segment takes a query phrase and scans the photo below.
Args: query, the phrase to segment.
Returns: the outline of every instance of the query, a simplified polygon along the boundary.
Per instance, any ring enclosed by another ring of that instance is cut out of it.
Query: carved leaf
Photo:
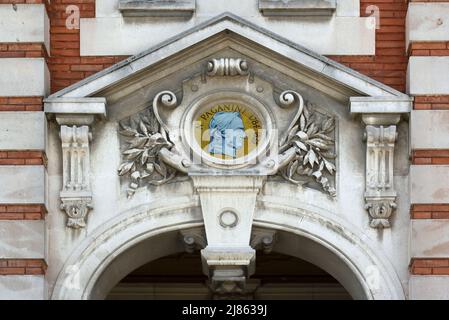
[[[296,135],[302,140],[304,141],[309,139],[309,136],[303,131],[298,131]]]
[[[334,128],[334,120],[333,118],[329,118],[329,119],[325,121],[323,125],[322,130],[327,133],[328,132],[332,131]]]
[[[336,168],[334,164],[330,162],[325,159],[323,159],[325,166],[327,170],[330,174],[333,174],[336,170]]]
[[[163,162],[158,163],[160,164],[154,163],[154,167],[155,171],[159,173],[161,176],[165,178],[167,174],[167,168]]]
[[[131,160],[136,158],[141,155],[144,150],[142,149],[131,149],[123,152],[123,154],[127,156],[127,158]]]
[[[142,154],[141,160],[141,164],[143,165],[147,162],[148,158],[148,154],[149,150],[147,149],[146,148]]]
[[[148,130],[146,126],[143,122],[144,121],[140,121],[139,125],[141,130],[143,134],[147,136],[148,134]]]
[[[301,131],[305,131],[307,123],[305,115],[304,114],[300,116],[300,125],[299,127]]]
[[[324,140],[320,139],[310,139],[312,140],[308,140],[307,143],[322,150],[328,150],[329,148],[329,147]]]
[[[321,133],[317,133],[316,135],[315,133],[315,137],[317,137],[331,143],[335,142],[334,141],[334,139],[326,135]]]
[[[338,156],[337,155],[331,152],[325,152],[321,153],[322,157],[328,159],[334,159]]]
[[[291,178],[292,178],[295,173],[296,172],[299,165],[299,163],[297,160],[293,162],[289,165],[288,172],[288,177]]]
[[[149,174],[151,174],[149,175],[153,174],[154,170],[154,164],[152,163],[148,163],[146,166],[146,167],[145,171]]]
[[[288,135],[287,142],[291,141],[291,140],[295,135],[298,130],[298,125],[295,125],[290,131]]]
[[[314,151],[313,150],[309,150],[308,155],[308,159],[311,167],[313,167],[315,162],[317,161],[317,157]]]
[[[143,148],[146,143],[147,143],[148,139],[148,137],[137,137],[133,139],[129,142],[129,148]]]
[[[126,174],[132,170],[134,166],[134,162],[125,162],[119,167],[118,172],[119,170],[119,175],[122,176]]]
[[[300,141],[294,141],[295,145],[299,147],[298,148],[302,149],[300,150],[308,151],[308,149],[306,145]]]
[[[119,134],[129,137],[134,137],[139,134],[135,131],[131,129],[124,129],[118,132],[121,133]]]

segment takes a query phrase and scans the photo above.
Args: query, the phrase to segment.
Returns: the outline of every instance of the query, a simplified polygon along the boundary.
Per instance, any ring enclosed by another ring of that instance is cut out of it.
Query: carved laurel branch
[[[175,156],[171,151],[175,147],[169,140],[167,131],[162,126],[160,118],[157,112],[157,104],[161,104],[162,106],[172,108],[177,105],[176,96],[170,92],[166,91],[157,95],[153,103],[153,109],[149,108],[142,112],[124,121],[120,122],[120,134],[125,137],[127,145],[123,153],[125,159],[118,169],[119,176],[129,176],[131,181],[129,186],[128,197],[132,197],[137,189],[144,183],[157,186],[161,185],[171,180],[176,177],[178,171],[174,160]]]
[[[315,105],[309,102],[304,103],[302,97],[297,93],[293,91],[286,91],[281,94],[280,99],[281,106],[287,107],[299,102],[299,110],[290,127],[286,138],[281,142],[280,149],[280,154],[284,153],[288,150],[294,148],[295,154],[286,166],[282,167],[279,172],[282,177],[294,184],[302,185],[313,179],[318,183],[324,191],[333,197],[336,197],[336,190],[330,183],[328,175],[333,176],[337,168],[333,162],[337,155],[333,151],[335,148],[335,141],[332,136],[335,129],[335,122],[333,118],[327,115],[319,114],[315,111]]]

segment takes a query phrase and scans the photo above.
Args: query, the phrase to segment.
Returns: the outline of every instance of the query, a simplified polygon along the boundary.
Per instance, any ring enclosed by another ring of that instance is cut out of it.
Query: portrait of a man
[[[212,118],[209,125],[210,135],[210,143],[208,149],[209,152],[214,155],[222,155],[236,158],[237,152],[240,149],[244,146],[244,140],[246,136],[243,120],[239,112],[216,112]]]

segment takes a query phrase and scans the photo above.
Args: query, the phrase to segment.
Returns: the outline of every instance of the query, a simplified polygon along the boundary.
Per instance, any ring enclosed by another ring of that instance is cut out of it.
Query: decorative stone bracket
[[[60,126],[60,135],[62,146],[62,172],[63,178],[62,185],[62,189],[60,193],[61,201],[61,209],[64,210],[67,216],[67,227],[75,229],[85,228],[86,224],[86,220],[89,210],[93,208],[92,203],[92,194],[90,182],[90,150],[89,146],[92,139],[92,135],[90,126],[94,123],[96,116],[105,116],[105,99],[101,98],[85,98],[81,99],[67,98],[62,98],[58,99],[47,99],[45,102],[45,111],[50,117],[54,115],[56,121]]]
[[[351,98],[351,111],[354,115],[358,113],[362,114],[362,120],[365,125],[364,139],[366,142],[366,158],[365,207],[370,217],[370,226],[377,229],[390,228],[390,219],[396,208],[396,204],[397,194],[394,187],[394,153],[395,143],[397,139],[397,125],[401,119],[401,114],[409,113],[411,102],[410,98],[406,97],[399,97],[395,98],[385,97],[360,97],[355,98]]]
[[[201,251],[204,273],[209,276],[212,290],[217,293],[242,293],[245,289],[246,279],[254,273],[255,267],[255,251],[250,245],[253,218],[257,196],[265,181],[265,177],[249,176],[192,176],[194,186],[200,197],[207,239],[207,247]],[[256,240],[257,244],[261,241]]]
[[[374,228],[389,228],[391,224],[389,220],[396,206],[396,199],[397,195],[394,189],[393,170],[394,160],[394,149],[397,136],[395,125],[386,126],[382,125],[375,126],[367,124],[366,129],[365,137],[367,145],[366,158],[366,187],[365,196],[366,204],[365,208],[368,210],[371,220],[370,226]]]

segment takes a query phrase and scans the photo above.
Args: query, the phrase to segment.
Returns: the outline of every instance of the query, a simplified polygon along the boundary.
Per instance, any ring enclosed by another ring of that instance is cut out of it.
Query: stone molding
[[[332,16],[336,9],[336,0],[265,0],[259,0],[259,9],[263,15],[268,16],[283,16],[287,17],[296,16]]]
[[[150,1],[146,0],[120,0],[118,7],[124,17],[187,17],[192,16],[196,8],[196,0],[154,0]]]

